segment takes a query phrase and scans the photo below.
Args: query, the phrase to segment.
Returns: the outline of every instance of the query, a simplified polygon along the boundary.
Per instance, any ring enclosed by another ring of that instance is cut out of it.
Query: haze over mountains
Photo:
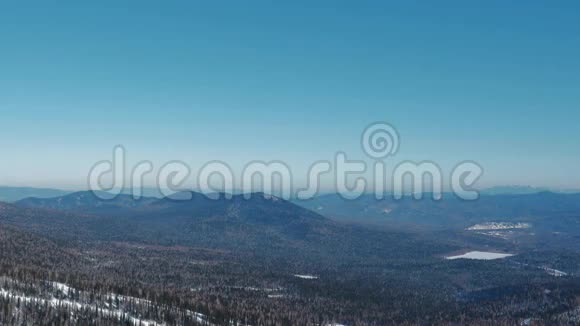
[[[0,201],[7,202],[12,202],[23,199],[29,197],[44,198],[48,198],[61,196],[70,192],[62,190],[54,189],[43,188],[21,187],[16,187],[0,186]]]
[[[0,186],[0,201],[8,202],[12,202],[27,198],[52,198],[61,196],[78,191],[47,188],[24,187],[4,186]],[[485,188],[479,192],[483,195],[498,195],[521,194],[529,194],[548,191],[558,193],[580,193],[580,190],[574,189],[556,189],[545,187],[519,186],[494,186],[496,187]],[[164,190],[163,192],[156,188],[150,188],[146,187],[142,189],[142,196],[149,197],[164,198],[166,193],[172,193],[172,191]],[[231,194],[243,194],[242,190],[232,190]],[[121,192],[127,194],[132,194],[131,189],[125,189]]]
[[[78,191],[76,190],[67,190],[52,188],[19,187],[7,186],[0,186],[0,201],[7,202],[13,202],[27,198],[52,198],[66,195]],[[160,198],[164,197],[164,193],[172,193],[172,191],[163,191],[163,192],[156,188],[146,188],[141,189],[143,196]],[[123,193],[128,194],[133,193],[128,190],[124,190]]]

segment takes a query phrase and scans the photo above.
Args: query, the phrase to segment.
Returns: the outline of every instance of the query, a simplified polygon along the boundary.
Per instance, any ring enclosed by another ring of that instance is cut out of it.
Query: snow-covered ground
[[[53,307],[64,306],[80,309],[98,310],[101,315],[107,315],[114,316],[120,319],[123,317],[131,321],[131,323],[135,325],[152,326],[162,325],[154,321],[140,319],[132,316],[120,310],[116,310],[97,308],[93,305],[89,304],[85,304],[68,300],[62,300],[54,298],[47,300],[35,297],[15,294],[4,289],[0,289],[0,297],[18,299],[24,302],[35,302],[41,304],[45,304],[50,303]]]
[[[57,282],[51,282],[52,286],[60,291],[65,294],[68,294],[75,290],[74,289],[65,284]]]
[[[271,294],[267,296],[269,297],[267,298],[284,298],[287,296],[283,294]]]
[[[474,233],[497,238],[507,240],[513,235],[513,231],[509,230],[505,231],[486,231],[476,232]]]
[[[467,228],[467,230],[471,231],[476,230],[499,230],[520,229],[525,229],[533,227],[528,223],[520,223],[500,222],[489,222],[485,223],[476,224]]]
[[[294,274],[293,276],[298,278],[305,279],[313,280],[314,279],[318,279],[318,276],[303,274],[305,275],[299,274]]]
[[[464,259],[485,260],[489,260],[500,259],[508,257],[513,256],[513,254],[498,253],[492,252],[472,251],[461,255],[451,256],[447,256],[444,258],[449,260],[460,259]]]
[[[113,304],[112,308],[107,302],[102,303],[107,307],[97,307],[93,302],[92,304],[68,299],[62,299],[52,296],[46,297],[28,296],[20,292],[0,288],[0,297],[18,299],[23,302],[33,302],[44,305],[49,304],[55,307],[67,307],[78,310],[83,309],[94,311],[98,311],[100,315],[106,315],[114,317],[120,320],[123,319],[130,321],[131,325],[152,326],[165,325],[152,320],[141,319],[134,316]],[[137,304],[154,305],[150,300],[110,293],[106,296],[110,299],[115,299],[121,301],[129,301]],[[82,292],[63,283],[54,282],[50,282],[49,285],[59,292],[67,296],[75,292]],[[206,325],[213,325],[209,321],[207,316],[203,314],[189,310],[183,310],[183,313],[194,318],[199,323]],[[14,283],[19,284],[19,282],[0,276],[0,280],[9,280]],[[231,325],[237,326],[241,324],[232,320]]]
[[[543,270],[548,274],[553,276],[556,277],[561,277],[568,276],[568,273],[555,269],[544,266],[537,266],[531,265],[524,263],[512,261],[512,263],[523,266],[529,266]]]
[[[546,267],[540,267],[544,270],[550,275],[557,277],[561,277],[569,275],[565,272],[558,270]]]

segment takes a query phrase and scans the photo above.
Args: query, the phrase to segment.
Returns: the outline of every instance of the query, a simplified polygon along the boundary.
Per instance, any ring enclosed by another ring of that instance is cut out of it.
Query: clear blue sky
[[[576,1],[396,1],[205,1],[59,1],[59,7],[46,1],[5,1],[0,4],[0,184],[63,187],[82,187],[89,167],[97,161],[108,158],[114,145],[123,143],[133,161],[149,159],[159,163],[178,158],[194,165],[216,158],[240,165],[250,160],[285,160],[300,170],[313,160],[329,159],[337,149],[347,151],[354,158],[364,157],[358,147],[361,130],[372,121],[390,121],[401,133],[401,150],[396,159],[433,160],[448,168],[463,160],[476,160],[487,170],[481,185],[518,184],[557,187],[580,187],[580,4]]]

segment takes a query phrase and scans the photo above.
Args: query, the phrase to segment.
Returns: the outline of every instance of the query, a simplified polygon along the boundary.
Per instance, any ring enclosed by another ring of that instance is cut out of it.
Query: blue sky
[[[519,184],[580,189],[580,106],[580,3],[573,1],[533,1],[519,2],[491,1],[371,1],[287,1],[219,1],[202,3],[191,1],[63,1],[57,6],[44,1],[30,2],[13,1],[0,3],[0,149],[0,184],[83,188],[88,170],[97,161],[109,158],[114,145],[122,143],[129,152],[129,160],[152,160],[158,165],[170,160],[183,160],[194,167],[218,158],[238,167],[251,160],[284,160],[300,174],[313,160],[330,159],[337,150],[344,150],[353,158],[365,158],[359,147],[360,132],[372,121],[387,121],[399,129],[402,149],[393,160],[433,160],[447,170],[462,160],[477,160],[486,170],[480,186]]]

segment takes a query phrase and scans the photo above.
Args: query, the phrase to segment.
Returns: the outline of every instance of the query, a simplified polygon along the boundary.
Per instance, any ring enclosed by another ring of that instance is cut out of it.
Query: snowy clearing
[[[447,256],[444,258],[448,260],[463,259],[485,260],[489,260],[500,259],[508,257],[513,256],[513,254],[509,254],[490,252],[475,251],[471,251],[461,255],[451,256]]]
[[[471,231],[476,230],[499,230],[520,229],[524,229],[531,228],[531,224],[527,223],[521,223],[499,222],[488,222],[486,223],[482,223],[471,226],[466,229],[467,230]]]
[[[298,278],[311,280],[316,279],[318,279],[318,276],[309,275],[305,274],[306,275],[298,274],[294,274],[293,276]]]

